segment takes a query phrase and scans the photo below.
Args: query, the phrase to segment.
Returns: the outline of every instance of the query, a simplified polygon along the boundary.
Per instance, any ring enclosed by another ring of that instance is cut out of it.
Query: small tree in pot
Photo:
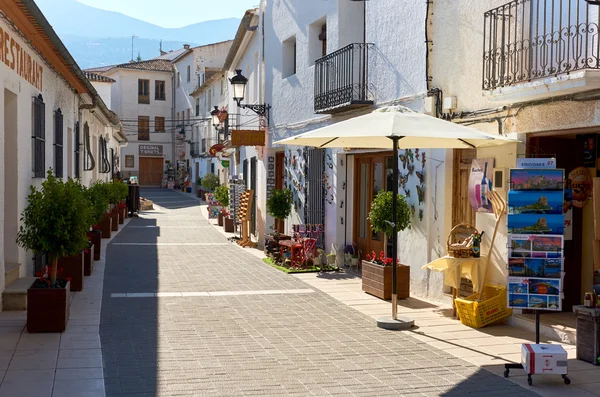
[[[219,179],[216,174],[211,173],[206,174],[202,179],[202,187],[207,190],[211,192],[213,192],[219,184]]]
[[[86,235],[92,219],[89,200],[80,184],[70,178],[67,182],[55,178],[50,170],[40,190],[31,185],[27,206],[21,215],[21,224],[16,241],[18,245],[37,254],[46,253],[49,264],[48,275],[43,271],[32,285],[28,292],[27,327],[30,332],[60,332],[65,329],[68,316],[68,300],[69,280],[57,279],[57,263],[59,258],[82,252],[87,247],[88,239]]]
[[[102,229],[101,223],[105,216],[109,203],[105,186],[104,181],[97,181],[90,186],[86,191],[88,198],[92,205],[90,209],[91,217],[90,222],[92,226],[92,231],[88,232],[88,236],[92,241],[94,245],[94,260],[100,260],[101,249]],[[108,229],[110,229],[110,225],[108,225]]]
[[[214,194],[215,200],[219,202],[220,206],[222,207],[218,215],[218,222],[219,226],[223,226],[226,209],[229,204],[229,191],[227,185],[220,185],[216,187]]]
[[[284,189],[272,191],[271,195],[266,204],[268,214],[272,216],[277,220],[284,220],[290,216],[293,204],[293,196],[291,190],[284,188]],[[273,227],[273,229],[276,236],[278,235],[280,231],[276,230],[276,221]]]
[[[374,252],[370,255],[366,255],[366,260],[363,264],[362,279],[362,290],[383,299],[390,299],[392,287],[392,259],[387,257],[384,252],[380,252],[379,258]],[[392,236],[393,230],[392,222],[393,214],[392,209],[393,193],[389,191],[380,191],[371,204],[371,210],[368,217],[373,231],[383,233],[387,237]],[[396,231],[402,231],[410,227],[411,215],[410,208],[404,196],[397,194]],[[409,296],[410,267],[398,264],[398,268],[397,289],[399,298],[405,298]]]

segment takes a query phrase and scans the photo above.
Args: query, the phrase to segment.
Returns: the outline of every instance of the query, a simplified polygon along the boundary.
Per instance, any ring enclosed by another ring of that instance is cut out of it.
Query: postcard
[[[537,258],[541,259],[550,258],[554,258],[559,259],[563,257],[563,245],[564,237],[561,235],[552,235],[520,234],[511,234],[509,237],[509,258]]]
[[[510,190],[508,197],[508,214],[563,214],[563,193],[560,191],[526,191]]]
[[[560,295],[560,280],[552,279],[537,279],[529,279],[529,294],[550,295]]]
[[[548,308],[548,298],[547,296],[533,295],[529,295],[528,309],[529,308],[540,309],[544,309]]]
[[[509,258],[508,269],[509,267],[509,276],[522,277],[536,277],[560,279],[563,268],[563,263],[562,259],[523,258]]]
[[[509,233],[522,234],[563,234],[564,230],[564,216],[553,214],[548,215],[544,214],[508,214],[508,229]]]
[[[510,169],[510,184],[511,190],[539,190],[550,191],[555,190],[562,191],[564,187],[564,171],[561,169]]]
[[[522,308],[527,308],[528,306],[528,299],[529,299],[528,295],[524,294],[511,294],[513,293],[509,294],[509,307]]]

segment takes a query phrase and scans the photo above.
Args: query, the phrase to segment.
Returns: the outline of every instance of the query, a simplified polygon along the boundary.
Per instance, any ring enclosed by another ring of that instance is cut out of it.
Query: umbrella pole
[[[391,136],[390,138],[393,142],[393,166],[392,191],[393,195],[392,206],[392,289],[392,313],[391,317],[378,318],[377,323],[378,327],[390,330],[405,330],[414,327],[414,320],[406,318],[398,319],[397,300],[397,247],[398,241],[396,221],[397,223],[397,210],[398,182],[399,169],[398,166],[398,141],[404,137],[398,136]]]

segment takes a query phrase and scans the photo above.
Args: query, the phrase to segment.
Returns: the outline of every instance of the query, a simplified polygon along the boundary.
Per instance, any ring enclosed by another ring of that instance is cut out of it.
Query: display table
[[[456,317],[456,310],[454,304],[454,299],[457,298],[461,285],[461,277],[471,280],[473,284],[474,292],[480,292],[483,288],[484,279],[482,281],[483,267],[487,260],[487,256],[482,255],[478,258],[456,258],[449,256],[445,256],[437,259],[423,266],[422,269],[428,269],[444,273],[444,284],[453,287],[453,304],[454,314]]]
[[[588,308],[582,305],[573,306],[573,311],[576,316],[576,332],[577,336],[576,351],[576,355],[577,359],[592,363],[596,365],[599,364],[597,360],[600,356],[600,308]]]

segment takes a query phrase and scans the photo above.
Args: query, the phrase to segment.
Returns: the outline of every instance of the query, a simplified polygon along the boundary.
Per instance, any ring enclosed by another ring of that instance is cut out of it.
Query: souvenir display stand
[[[247,190],[241,194],[240,201],[238,216],[238,220],[241,224],[241,238],[236,244],[246,247],[251,247],[253,248],[257,246],[257,244],[251,241],[250,234],[250,230],[249,223],[251,219],[251,212],[254,190]]]
[[[238,213],[240,206],[241,198],[242,194],[246,191],[246,186],[245,181],[234,176],[229,181],[229,213],[232,219],[236,220],[237,224],[238,217]]]
[[[567,376],[567,352],[559,345],[540,344],[540,314],[541,310],[552,311],[562,311],[562,301],[564,270],[563,245],[564,223],[563,207],[564,197],[564,170],[554,168],[554,159],[548,159],[548,168],[518,168],[510,170],[510,190],[508,194],[508,306],[517,309],[535,310],[536,316],[536,344],[522,344],[522,355],[521,364],[505,364],[504,376],[509,377],[510,369],[523,368],[527,374],[528,385],[532,385],[532,374],[550,374],[561,375],[565,384],[570,384],[570,380]]]

